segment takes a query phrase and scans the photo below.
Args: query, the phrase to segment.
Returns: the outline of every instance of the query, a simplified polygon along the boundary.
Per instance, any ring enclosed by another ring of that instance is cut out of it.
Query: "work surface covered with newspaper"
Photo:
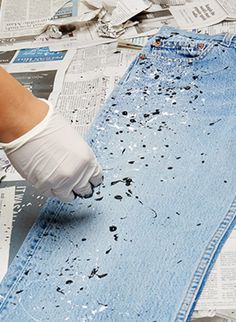
[[[150,36],[154,35],[162,26],[167,25],[209,34],[224,33],[236,34],[236,1],[232,0],[126,0],[48,0],[34,1],[2,0],[0,15],[0,65],[10,73],[37,97],[48,99],[64,115],[80,134],[84,136],[102,105],[124,73],[128,66],[145,44]],[[32,189],[14,169],[1,149],[0,150],[0,280],[4,277],[8,266],[16,254],[26,235],[40,211],[44,202],[44,197],[39,195],[36,190]],[[211,272],[191,320],[199,322],[236,322],[236,231],[234,229],[222,250]]]

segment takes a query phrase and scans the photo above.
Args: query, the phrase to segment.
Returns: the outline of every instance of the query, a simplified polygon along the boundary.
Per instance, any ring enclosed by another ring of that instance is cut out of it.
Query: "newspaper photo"
[[[53,54],[45,56],[45,51],[40,49],[36,51],[39,53],[32,58],[32,53],[33,49],[24,51],[19,51],[12,63],[5,65],[1,65],[10,73],[24,86],[29,90],[37,97],[46,99],[50,100],[55,105],[62,88],[64,79],[65,73],[74,55],[74,51],[69,51],[66,53]]]

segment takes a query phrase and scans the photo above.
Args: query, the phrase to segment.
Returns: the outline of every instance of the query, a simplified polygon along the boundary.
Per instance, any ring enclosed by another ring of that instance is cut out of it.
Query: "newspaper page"
[[[107,45],[101,45],[90,48],[80,49],[77,52],[66,75],[63,88],[60,96],[58,100],[57,109],[61,111],[62,113],[77,130],[81,135],[85,135],[91,123],[107,97],[108,97],[116,83],[121,77],[125,71],[129,63],[133,60],[137,53],[137,51],[132,49],[117,49],[114,43]]]
[[[220,315],[216,315],[213,317],[207,317],[197,318],[190,321],[199,322],[236,322],[236,320],[226,316],[226,317]]]
[[[26,63],[30,66],[34,66],[35,69],[37,69],[39,65],[39,63],[48,63],[50,62],[55,67],[59,68],[63,67],[66,70],[71,62],[75,52],[74,50],[70,50],[68,51],[64,50],[56,51],[52,51],[47,47],[42,47],[38,48],[34,48],[24,49],[18,50],[13,58],[13,59],[9,62],[13,64]]]
[[[19,181],[2,181],[0,188],[9,188],[13,187],[15,191],[14,196],[13,214],[13,218],[11,230],[11,238],[10,249],[8,249],[9,257],[8,264],[11,263],[22,244],[25,238],[36,219],[39,215],[42,208],[45,202],[46,198],[40,195],[35,188],[34,188],[25,181]]]
[[[217,0],[225,10],[226,11],[228,15],[227,19],[236,19],[236,4],[235,0]]]
[[[2,148],[0,148],[0,183],[7,181],[22,181],[24,180],[13,167],[7,157]]]
[[[186,3],[186,0],[166,0],[168,1],[165,0],[161,2],[167,2],[170,6],[183,5]]]
[[[12,224],[8,230],[8,233],[12,235],[9,241],[11,241],[10,246],[10,250],[9,247],[5,249],[6,251],[5,256],[8,252],[9,256],[1,257],[1,249],[0,252],[0,262],[3,267],[7,267],[8,263],[10,263],[19,249],[25,238],[30,228],[33,224],[36,218],[39,214],[45,198],[39,194],[35,189],[24,181],[22,177],[14,170],[2,149],[0,149],[0,179],[3,178],[0,183],[0,190],[5,188],[10,189],[10,188],[14,189],[14,196],[13,217],[11,212],[9,212],[8,216],[4,218],[0,216],[0,229],[8,224],[7,220],[12,216]],[[1,233],[0,235],[0,241],[1,239]]]
[[[150,7],[151,3],[149,1],[145,0],[129,0],[128,2],[125,0],[119,0],[116,7],[113,11],[112,13],[111,20],[112,25],[119,25],[126,22],[128,20],[139,13]]]
[[[55,14],[67,1],[65,0],[45,0],[37,1],[21,0],[20,5],[18,0],[2,0],[1,10],[0,33],[0,38],[14,37],[34,35],[42,32],[44,26],[47,25],[50,20]]]
[[[73,57],[73,53],[64,50],[58,51],[50,51],[48,47],[42,47],[38,48],[33,48],[17,50],[11,50],[1,51],[0,54],[0,65],[9,64],[28,63],[51,62],[55,63],[56,62],[60,63],[63,62],[65,63],[67,60],[67,65],[68,65]]]
[[[224,21],[224,22],[207,27],[198,29],[198,32],[205,33],[211,35],[219,34],[221,33],[225,33],[236,34],[236,22],[230,21]]]
[[[16,37],[0,38],[0,51],[15,50],[28,48],[32,48],[48,46],[49,43],[58,41],[57,39],[53,39],[48,37],[45,32],[41,34],[34,37],[33,35]],[[70,0],[61,8],[60,8],[52,18],[52,22],[56,24],[61,21],[66,21],[73,17],[78,15],[78,0]],[[72,40],[70,39],[74,37],[73,33],[68,33],[62,36],[62,39]]]
[[[62,7],[61,6],[57,12],[56,10],[56,12],[52,18],[52,20],[61,19],[65,18],[74,17],[78,15],[78,8],[79,0],[68,0],[70,1],[66,1],[64,5]]]
[[[191,320],[189,321],[200,322],[207,322],[205,321],[214,322],[236,322],[236,311],[231,309],[232,310],[218,310],[198,311],[194,311],[191,317]]]
[[[145,36],[149,36],[153,35],[164,25],[168,25],[177,26],[176,22],[174,21],[173,17],[168,9],[166,10],[160,10],[159,12],[147,13],[143,13],[137,16],[139,23],[136,25],[127,29],[120,37],[122,39],[126,39],[136,37]],[[98,23],[94,22],[87,22],[85,25],[78,28],[77,39],[65,39],[65,41],[55,42],[50,44],[49,47],[51,50],[55,50],[75,48],[83,48],[94,47],[95,45],[116,42],[117,40],[115,39],[99,37],[98,32],[97,34]]]
[[[14,201],[15,193],[15,187],[10,187],[8,188],[0,188],[0,263],[1,261],[0,270],[0,283],[4,276],[7,271],[9,258],[10,241],[12,228],[13,214]]]
[[[236,322],[236,311],[230,310],[209,310],[207,311],[194,311],[193,314],[191,318],[191,322],[193,321],[196,322],[207,322],[205,321],[212,322]]]
[[[142,37],[138,36],[136,36],[129,38],[128,36],[128,40],[126,40],[128,44],[131,44],[135,46],[141,50],[146,44],[149,38],[149,36],[140,36]],[[119,47],[119,43],[118,41],[118,45]]]
[[[232,310],[232,309],[230,310],[217,310],[217,314],[229,317],[229,319],[230,317],[232,321],[229,322],[236,322],[236,309]]]
[[[15,58],[14,62],[6,65],[1,65],[10,73],[24,86],[29,90],[37,97],[47,99],[53,104],[55,105],[57,101],[59,95],[62,89],[65,73],[69,65],[74,54],[74,51],[68,51],[67,55],[65,55],[61,61],[53,60],[55,57],[53,53],[51,57],[53,61],[45,61],[45,53],[40,50],[38,52],[38,56],[32,57],[32,51],[28,50],[28,57],[25,51],[21,52]],[[41,57],[44,56],[44,59]]]
[[[147,12],[143,12],[135,17],[135,18],[139,23],[136,25],[128,29],[120,38],[125,39],[136,36],[142,36],[153,35],[158,32],[161,27],[165,25],[166,26],[176,26],[177,28],[177,24],[171,13],[169,9],[164,9],[166,10],[161,9],[161,10],[154,12],[151,13]]]
[[[173,6],[169,8],[176,21],[179,27],[183,29],[195,29],[209,26],[220,22],[226,19],[228,15],[221,5],[215,0],[201,0],[191,3],[187,3],[182,6]]]
[[[216,262],[208,278],[205,286],[200,298],[197,303],[196,310],[231,310],[229,309],[236,310],[236,227],[232,232],[229,238],[226,242],[222,249]]]
[[[189,0],[150,0],[152,3],[156,5],[156,4],[165,5],[166,7],[168,6],[183,5]]]
[[[52,51],[73,49],[94,47],[96,45],[109,43],[118,41],[116,39],[106,38],[99,37],[98,33],[97,32],[97,28],[98,24],[95,22],[87,22],[82,26],[78,28],[78,31],[76,35],[76,38],[72,39],[65,39],[65,41],[60,41],[60,43],[56,42],[50,44],[49,47]]]
[[[63,35],[61,39],[60,40],[52,38],[49,37],[45,32],[39,35],[34,38],[30,36],[6,38],[0,38],[0,51],[6,51],[24,49],[39,48],[44,47],[48,47],[51,45],[55,44],[57,45],[65,42],[69,42],[76,41],[77,39],[77,33],[78,32],[74,31],[70,33]],[[57,51],[63,49],[63,48],[63,46],[57,46]],[[64,48],[65,49],[70,49],[68,48]]]

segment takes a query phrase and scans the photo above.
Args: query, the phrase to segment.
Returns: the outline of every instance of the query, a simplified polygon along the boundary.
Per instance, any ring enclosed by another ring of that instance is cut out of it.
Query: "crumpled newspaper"
[[[68,35],[72,33],[72,32],[76,30],[76,26],[73,24],[69,24],[65,25],[51,25],[47,26],[45,33],[46,37],[49,38],[58,39],[62,38],[62,36],[67,34]]]
[[[52,24],[47,25],[44,30],[45,35],[47,39],[51,38],[58,39],[62,38],[65,35],[73,34],[71,33],[76,30],[76,28],[81,26],[94,19],[98,16],[102,9],[102,2],[99,0],[84,0],[79,3],[78,13],[79,11],[79,13],[77,17],[73,17],[62,19],[56,21],[56,24],[52,22]]]
[[[134,22],[129,20],[119,25],[112,24],[111,19],[113,11],[116,9],[119,0],[81,0],[79,4],[78,10],[79,14],[76,18],[74,16],[71,21],[67,19],[67,22],[62,20],[60,24],[51,24],[45,27],[45,31],[46,37],[49,38],[60,39],[65,35],[71,34],[76,28],[80,26],[84,23],[97,19],[97,32],[100,37],[110,38],[115,39],[119,38],[127,29],[139,23],[136,21]],[[180,5],[185,4],[186,0],[149,0],[150,4],[152,3],[164,5]]]
[[[117,26],[113,26],[110,20],[110,16],[106,10],[104,9],[103,8],[98,17],[97,28],[97,32],[100,37],[110,38],[115,39],[119,38],[121,35],[125,33],[126,29],[133,26],[137,24],[137,22],[133,22],[128,20],[126,23]]]

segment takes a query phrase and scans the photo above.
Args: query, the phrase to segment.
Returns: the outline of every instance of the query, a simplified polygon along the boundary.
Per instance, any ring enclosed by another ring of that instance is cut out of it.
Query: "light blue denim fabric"
[[[91,200],[82,200],[66,205],[54,200],[49,201],[38,221],[30,233],[1,286],[1,320],[5,322],[54,321],[159,322],[178,322],[189,321],[193,308],[222,244],[235,224],[236,202],[235,198],[236,176],[235,162],[236,122],[236,62],[236,38],[228,35],[208,36],[163,27],[137,57],[111,95],[90,131],[88,138],[104,169],[105,178],[104,184]]]

